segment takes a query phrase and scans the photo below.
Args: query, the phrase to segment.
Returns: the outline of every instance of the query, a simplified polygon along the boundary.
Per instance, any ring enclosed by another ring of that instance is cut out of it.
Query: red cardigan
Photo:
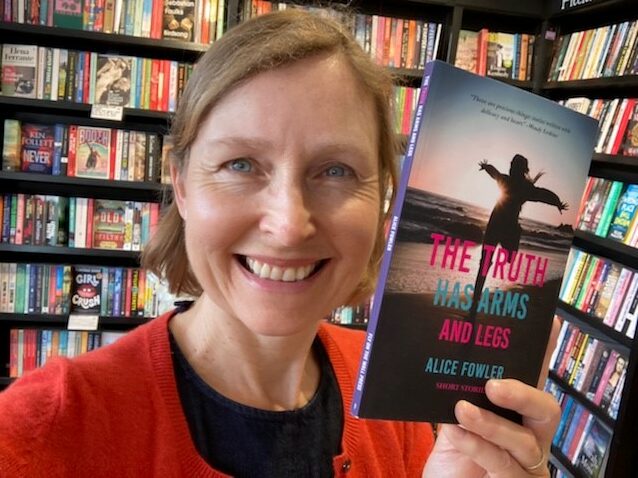
[[[53,359],[44,368],[31,372],[0,394],[0,476],[18,478],[87,476],[98,477],[220,477],[227,476],[210,467],[198,454],[191,439],[179,398],[173,371],[167,325],[173,313],[168,313],[133,331],[113,344],[71,360],[60,358]],[[356,419],[349,412],[364,334],[329,325],[321,325],[319,336],[330,358],[343,396],[345,421],[341,455],[334,457],[333,464],[336,477],[419,477],[433,444],[433,435],[430,425]]]

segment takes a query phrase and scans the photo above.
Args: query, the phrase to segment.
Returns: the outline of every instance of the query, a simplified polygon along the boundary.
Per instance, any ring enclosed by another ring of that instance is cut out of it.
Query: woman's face
[[[362,92],[349,67],[339,55],[321,55],[276,70],[259,74],[228,94],[214,108],[204,122],[191,149],[187,166],[181,174],[173,170],[176,202],[185,223],[186,248],[192,268],[205,294],[227,319],[240,321],[255,333],[267,335],[288,335],[313,327],[335,307],[345,302],[359,283],[367,265],[375,241],[379,218],[378,128],[372,98]]]

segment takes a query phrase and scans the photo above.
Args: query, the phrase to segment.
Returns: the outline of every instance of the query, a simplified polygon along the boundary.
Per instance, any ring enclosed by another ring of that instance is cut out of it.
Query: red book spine
[[[77,125],[69,125],[69,136],[68,155],[67,172],[67,176],[75,176],[76,149],[77,147]]]
[[[94,199],[89,197],[87,201],[86,222],[86,237],[85,248],[93,248],[93,227],[94,219],[93,214],[94,216]]]
[[[13,378],[17,378],[18,374],[18,329],[10,329],[10,337],[9,372],[9,377]]]
[[[56,302],[56,289],[57,283],[56,285],[57,273],[57,266],[52,265],[49,270],[49,279],[48,286],[49,284],[48,298],[48,305],[47,303],[49,314],[56,314],[55,308]]]
[[[111,132],[110,140],[109,159],[109,179],[113,180],[115,176],[115,170],[117,151],[117,136],[118,138],[117,130],[113,129]]]
[[[151,27],[150,34],[150,38],[155,39],[161,39],[162,33],[163,4],[163,0],[153,0],[152,5]]]
[[[160,60],[153,59],[151,65],[150,93],[150,106],[149,104],[151,110],[158,110],[158,85],[160,70]]]
[[[619,129],[614,139],[613,144],[611,150],[611,155],[617,155],[621,145],[622,145],[626,130],[628,125],[629,119],[634,109],[636,103],[636,99],[627,99],[627,104],[622,116],[620,119]]]
[[[162,60],[163,82],[162,101],[161,106],[161,110],[166,112],[168,111],[170,88],[170,72],[171,64],[170,60]]]

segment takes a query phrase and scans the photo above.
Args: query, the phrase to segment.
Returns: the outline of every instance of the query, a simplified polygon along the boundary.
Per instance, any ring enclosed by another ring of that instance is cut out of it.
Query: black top
[[[324,477],[333,476],[332,459],[341,452],[341,440],[343,429],[343,408],[340,391],[326,352],[318,339],[313,343],[313,349],[320,362],[321,375],[319,387],[311,401],[302,408],[291,411],[266,411],[239,404],[219,394],[202,380],[187,361],[171,333],[170,341],[177,387],[192,439],[199,453],[209,465],[218,470],[237,477]]]

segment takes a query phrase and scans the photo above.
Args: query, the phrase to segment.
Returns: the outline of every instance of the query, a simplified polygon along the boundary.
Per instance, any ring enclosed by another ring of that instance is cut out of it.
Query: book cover
[[[38,59],[38,47],[33,45],[4,44],[2,47],[2,77],[1,84],[2,94],[6,96],[12,96],[32,98],[36,98],[37,93],[36,84],[36,74]]]
[[[19,121],[14,119],[5,119],[4,122],[3,148],[2,155],[2,171],[19,171],[20,167],[21,128]]]
[[[195,12],[195,0],[165,0],[164,5],[164,11],[162,37],[164,39],[174,39],[192,42],[194,39],[194,28],[195,22],[194,18]]]
[[[455,66],[471,72],[476,72],[477,67],[478,47],[478,32],[466,30],[460,30],[455,61]]]
[[[55,134],[53,125],[42,125],[27,123],[22,123],[21,128],[21,171],[45,174],[51,174],[52,170],[54,153],[54,140]]]
[[[56,27],[68,28],[82,30],[83,28],[83,0],[54,0],[53,5],[53,26]]]
[[[575,464],[576,468],[584,473],[584,477],[595,478],[599,476],[603,468],[603,464],[609,444],[611,440],[611,433],[599,420],[594,420],[585,437],[579,454]]]
[[[131,91],[132,87],[131,76],[133,58],[126,56],[106,54],[96,54],[96,68],[95,83],[90,86],[93,88],[95,104],[129,107],[131,104]]]
[[[96,199],[94,207],[93,230],[93,247],[101,249],[123,249],[125,230],[125,224],[124,220],[126,205],[124,201]]]
[[[78,266],[74,266],[73,270],[70,312],[74,314],[100,315],[101,305],[102,271],[100,267]]]
[[[107,128],[81,126],[77,126],[76,131],[75,160],[72,166],[72,176],[105,179],[109,179],[110,175],[110,159],[111,129]]]
[[[559,289],[573,235],[572,227],[587,177],[597,126],[595,120],[544,99],[498,81],[473,75],[438,60],[427,65],[401,179],[376,292],[352,408],[354,415],[367,418],[454,422],[453,406],[460,398],[515,419],[514,415],[492,405],[485,396],[484,385],[488,378],[514,378],[536,386],[558,298]],[[464,141],[458,141],[459,131],[463,131]]]

